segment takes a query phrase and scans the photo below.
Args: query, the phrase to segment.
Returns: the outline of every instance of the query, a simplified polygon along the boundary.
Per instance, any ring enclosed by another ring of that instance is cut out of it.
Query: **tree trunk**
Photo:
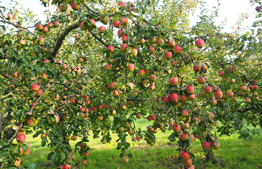
[[[212,149],[208,151],[206,156],[206,160],[207,162],[212,161],[212,163],[217,163],[217,160],[216,160],[213,152]]]
[[[3,113],[0,112],[0,139],[2,139],[2,127],[3,117],[4,119]]]

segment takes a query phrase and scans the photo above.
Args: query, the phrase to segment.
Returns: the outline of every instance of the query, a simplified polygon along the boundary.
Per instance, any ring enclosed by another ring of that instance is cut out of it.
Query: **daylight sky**
[[[255,19],[255,6],[251,6],[249,2],[249,0],[220,0],[221,4],[219,12],[219,18],[215,20],[216,24],[219,25],[224,18],[227,18],[227,23],[225,27],[225,31],[228,32],[232,32],[236,30],[232,29],[231,28],[236,25],[235,24],[238,18],[241,13],[247,13],[249,14],[248,19],[245,19],[244,23],[239,27],[244,27],[248,26],[250,27]],[[37,19],[41,20],[45,20],[45,18],[43,12],[48,8],[44,8],[41,4],[40,0],[19,0],[23,2],[23,6],[30,9],[33,13],[38,15]],[[205,5],[208,9],[212,10],[212,6],[216,6],[217,4],[217,0],[206,0],[209,2]],[[195,24],[196,21],[199,21],[197,17],[198,12],[199,14],[199,8],[194,15],[195,16],[191,16],[191,25]],[[9,2],[11,2],[11,0],[0,0],[0,6],[8,6]]]

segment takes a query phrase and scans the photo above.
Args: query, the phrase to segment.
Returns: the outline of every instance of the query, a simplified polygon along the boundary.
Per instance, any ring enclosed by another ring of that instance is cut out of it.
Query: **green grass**
[[[148,168],[153,169],[158,169],[179,168],[179,161],[177,157],[176,143],[170,144],[168,137],[172,131],[168,131],[164,133],[158,131],[156,144],[151,147],[143,140],[139,142],[132,142],[130,137],[131,148],[128,150],[133,156],[127,164],[123,162],[122,158],[119,158],[120,151],[115,149],[117,144],[115,141],[117,138],[116,134],[112,135],[113,139],[111,143],[105,144],[101,144],[99,139],[94,140],[90,137],[89,146],[95,150],[90,150],[90,155],[87,161],[87,165],[83,166],[81,164],[82,158],[76,153],[76,158],[78,162],[78,168],[105,169],[144,169]],[[252,140],[247,142],[242,139],[238,139],[238,135],[226,136],[219,137],[221,148],[218,150],[214,151],[215,155],[219,162],[216,164],[206,164],[204,160],[204,155],[198,139],[191,146],[196,156],[192,161],[196,168],[219,169],[223,168],[230,169],[236,168],[241,169],[262,169],[262,138],[255,136]],[[37,164],[37,168],[55,168],[55,166],[52,162],[47,160],[47,156],[49,152],[49,147],[41,147],[41,137],[32,139],[32,135],[29,135],[27,141],[32,146],[31,153],[25,158],[24,163],[33,163]],[[150,125],[146,120],[140,120],[135,124],[139,127]],[[74,147],[74,144],[78,141],[70,141],[71,146]],[[262,132],[262,130],[257,128],[257,130]]]

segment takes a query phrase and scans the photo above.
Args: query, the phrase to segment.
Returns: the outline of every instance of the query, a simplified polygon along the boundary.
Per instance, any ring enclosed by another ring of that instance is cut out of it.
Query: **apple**
[[[169,98],[171,102],[175,102],[173,101],[178,102],[178,95],[176,93],[172,93]]]
[[[213,91],[212,87],[208,86],[207,85],[204,89],[205,93],[209,93],[208,94],[212,92]]]
[[[19,44],[24,45],[26,44],[26,41],[22,39],[22,40],[19,41]]]
[[[177,77],[174,77],[170,79],[170,85],[173,86],[178,85],[179,81]]]
[[[106,65],[105,66],[105,70],[109,71],[113,68],[112,67],[110,64],[108,64]]]
[[[114,52],[114,47],[112,46],[108,46],[107,51],[110,52]]]
[[[94,19],[89,19],[89,20],[91,23],[91,25],[87,25],[88,30],[91,31],[96,27],[96,23]]]
[[[223,95],[222,91],[217,90],[215,93],[215,94],[216,99],[220,99],[224,96]]]
[[[140,119],[141,118],[141,114],[137,114],[137,118]]]
[[[164,41],[160,38],[158,38],[155,43],[156,43],[157,46],[162,45],[160,44],[164,45]]]
[[[134,71],[135,65],[133,63],[129,63],[129,65],[127,67],[128,71],[132,71],[130,72]]]
[[[217,104],[217,100],[215,100],[213,101],[211,100],[209,101],[210,105],[215,106]]]
[[[12,74],[13,77],[17,77],[17,72],[16,72]]]
[[[62,12],[66,11],[66,6],[62,4],[62,5],[59,6],[59,10]]]
[[[220,77],[224,76],[225,71],[224,73],[224,71],[220,71],[219,74]]]
[[[117,21],[114,21],[113,26],[114,24],[114,27],[118,28],[122,25],[121,24],[119,20],[115,20]]]
[[[125,131],[124,130],[124,127],[120,127],[119,130],[121,132]]]
[[[212,148],[216,149],[220,148],[220,143],[211,142],[213,143],[211,144]]]
[[[79,10],[80,9],[80,5],[76,5],[73,1],[71,4],[71,8],[74,10]]]
[[[140,42],[140,44],[144,44],[145,43],[145,39],[141,39]]]
[[[183,164],[188,167],[192,165],[192,160],[191,159],[183,161]]]
[[[38,91],[40,87],[39,86],[38,84],[34,84],[32,85],[31,86],[31,91]]]
[[[113,95],[118,96],[119,94],[120,93],[116,90],[114,90],[113,93]]]
[[[182,95],[181,94],[180,99],[181,102],[185,102],[187,99],[186,95]]]
[[[85,101],[89,100],[89,96],[83,96],[83,100]]]
[[[150,75],[150,81],[152,82],[156,82],[156,75]]]
[[[229,92],[227,93],[228,97],[233,97],[234,95],[234,93],[233,92]]]
[[[50,61],[48,59],[44,59],[43,61],[44,63],[48,63]]]
[[[100,15],[100,21],[104,24],[108,24],[109,20],[109,16],[105,15],[107,16],[103,15]]]
[[[198,81],[200,84],[204,84],[205,82],[205,77],[200,77],[199,76]]]
[[[167,59],[171,59],[172,57],[172,53],[170,52],[166,52],[165,55],[166,60]]]
[[[46,133],[42,133],[44,134],[41,134],[41,139],[42,139],[47,136]]]
[[[36,27],[38,30],[42,30],[43,28],[42,24],[37,24]]]
[[[87,162],[87,160],[82,160],[82,165],[85,165]]]
[[[52,28],[53,27],[53,23],[50,22],[47,24],[48,28]]]
[[[25,156],[29,155],[30,151],[30,150],[27,146],[27,151],[25,152],[23,152],[23,156]]]
[[[182,50],[180,46],[175,46],[174,49],[174,53],[177,53],[175,54],[180,53],[181,53]]]
[[[18,144],[19,143],[20,144],[25,142],[26,138],[26,136],[22,134],[18,134],[16,138]]]
[[[125,25],[124,26],[128,24],[128,19],[126,18],[122,18],[121,21],[121,25]]]
[[[135,57],[136,55],[137,57],[138,52],[139,51],[135,48],[132,48],[131,53],[131,55]]]
[[[40,96],[44,93],[42,89],[39,89],[38,91],[37,89],[36,96]]]
[[[21,159],[19,158],[17,158],[14,164],[16,167],[20,167],[21,165]]]
[[[193,68],[195,72],[197,72],[201,70],[201,67],[199,65],[195,65]]]
[[[58,123],[60,119],[61,118],[57,115],[54,115],[56,123]]]
[[[194,87],[190,85],[187,87],[187,93],[191,94],[194,93]]]
[[[55,27],[57,27],[61,24],[60,23],[59,21],[55,21],[54,24]]]
[[[169,101],[169,99],[165,96],[164,95],[163,101],[166,103],[170,102]]]
[[[101,121],[103,120],[103,116],[101,115],[97,118]]]
[[[35,127],[37,124],[37,120],[33,119],[29,119],[27,122],[27,124],[31,127]]]
[[[45,41],[43,37],[39,37],[38,39],[38,43],[41,45],[44,44]]]
[[[204,150],[207,151],[211,149],[211,144],[208,142],[204,142],[202,145]]]
[[[141,76],[145,76],[145,70],[143,69],[138,72],[138,76],[143,77]]]
[[[249,98],[247,98],[245,99],[246,103],[251,103],[251,99]]]
[[[206,68],[204,64],[201,66],[201,70],[205,70],[205,68]]]
[[[43,29],[43,32],[48,32],[49,31],[48,27],[43,27],[42,31]]]
[[[236,101],[237,100],[236,97],[232,97],[231,100],[232,101]]]
[[[182,156],[183,160],[189,160],[190,158],[190,154],[187,152],[183,152],[181,156]]]
[[[127,157],[124,157],[123,160],[126,164],[129,160]]]
[[[77,140],[77,136],[73,136],[70,138],[74,141]]]
[[[186,110],[182,110],[182,114],[181,112],[182,116],[188,116],[189,114],[190,113]]]
[[[127,50],[128,45],[126,44],[122,44],[120,50],[122,52],[126,52]]]
[[[246,86],[241,86],[241,88],[239,88],[243,91],[246,91],[247,90]]]
[[[170,39],[168,39],[167,44],[169,47],[175,47],[176,43],[174,39],[173,42],[170,42]]]
[[[191,141],[192,143],[195,139],[194,135],[190,134],[188,135],[191,137]]]
[[[124,42],[128,42],[128,36],[126,34],[122,36],[122,41]]]
[[[106,29],[104,26],[100,26],[99,28],[99,32],[102,33],[103,33],[107,30]]]
[[[150,53],[154,53],[155,51],[154,47],[151,46],[149,50]]]
[[[175,125],[177,124],[173,125],[173,131],[177,133],[180,133],[181,129],[181,126],[179,125]]]
[[[54,101],[58,101],[60,98],[59,94],[57,92],[56,97],[52,96],[51,97],[52,100]]]
[[[188,134],[184,133],[181,135],[180,134],[180,138],[183,142],[184,141],[188,140]]]
[[[112,89],[116,89],[116,84],[113,82],[112,82],[109,84],[109,88]]]
[[[119,6],[117,7],[121,10],[124,10],[126,6],[126,4],[124,2],[120,1],[117,6]]]
[[[199,39],[196,41],[196,45],[199,49],[200,48],[204,47],[204,40],[203,39]]]

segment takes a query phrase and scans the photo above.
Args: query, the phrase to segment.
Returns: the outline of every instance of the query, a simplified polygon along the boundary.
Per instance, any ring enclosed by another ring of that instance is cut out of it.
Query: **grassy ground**
[[[179,168],[179,162],[177,157],[176,144],[169,144],[168,136],[170,135],[171,131],[165,132],[167,133],[158,132],[156,144],[152,147],[147,145],[145,141],[141,140],[140,142],[132,142],[130,137],[131,148],[128,152],[133,153],[133,158],[129,159],[129,163],[124,163],[122,159],[119,158],[120,151],[116,149],[116,144],[115,140],[117,139],[116,135],[113,135],[113,141],[109,144],[101,144],[98,138],[95,140],[90,137],[89,146],[95,150],[90,150],[90,155],[87,161],[87,165],[83,166],[81,164],[82,158],[76,154],[76,158],[79,163],[79,168],[102,169],[144,169],[148,168],[153,169],[166,169],[170,168],[174,169]],[[215,151],[215,155],[219,162],[216,164],[206,164],[204,160],[204,156],[199,140],[195,141],[192,146],[196,156],[192,161],[196,168],[219,169],[223,168],[230,169],[236,168],[241,169],[262,169],[262,137],[256,137],[252,140],[248,142],[238,139],[238,135],[233,135],[229,137],[227,136],[220,137],[221,148]],[[31,152],[25,159],[25,163],[33,163],[37,164],[38,168],[44,169],[45,168],[55,168],[51,161],[46,160],[49,152],[48,147],[41,147],[41,137],[33,139],[30,135],[27,140],[32,147]],[[145,120],[139,120],[135,126],[144,126],[150,124]],[[73,148],[76,141],[70,142]],[[262,129],[258,129],[262,133]]]

